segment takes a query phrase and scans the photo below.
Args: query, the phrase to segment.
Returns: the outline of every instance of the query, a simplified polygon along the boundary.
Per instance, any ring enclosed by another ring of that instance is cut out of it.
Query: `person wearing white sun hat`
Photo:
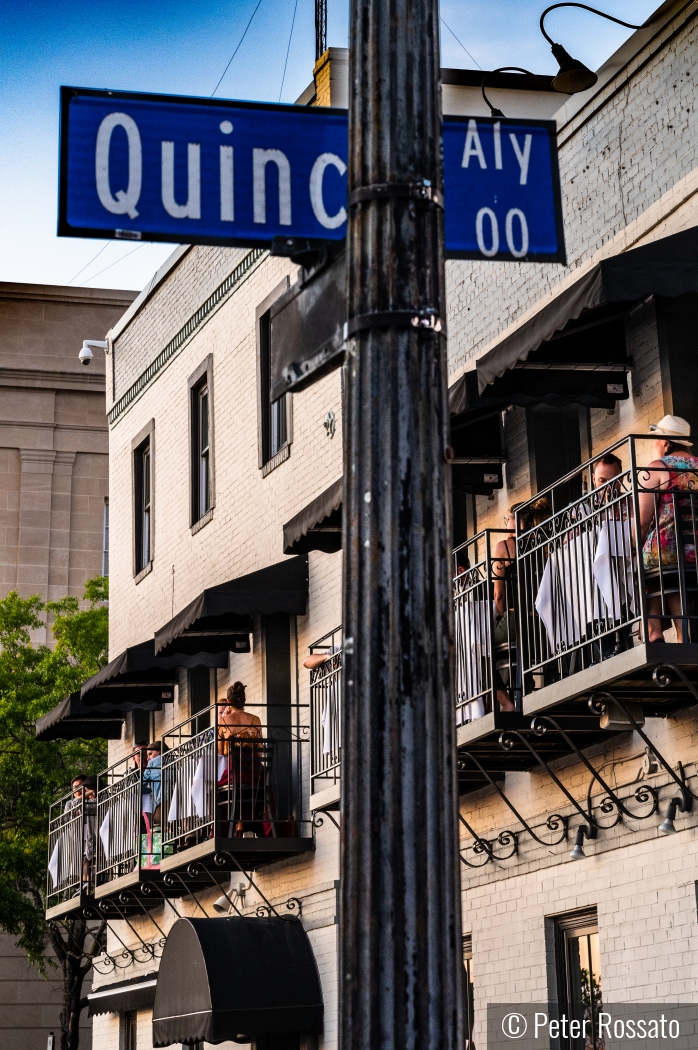
[[[678,642],[683,641],[688,623],[688,609],[682,609],[679,585],[679,563],[674,508],[675,492],[698,492],[698,458],[687,450],[693,447],[690,424],[681,417],[669,414],[648,428],[654,438],[656,458],[638,472],[639,484],[640,537],[643,544],[643,559],[648,585],[648,642],[664,642],[663,620],[672,618],[676,627]],[[681,499],[681,514],[683,558],[685,570],[696,577],[696,549],[693,534],[697,509],[689,496]]]

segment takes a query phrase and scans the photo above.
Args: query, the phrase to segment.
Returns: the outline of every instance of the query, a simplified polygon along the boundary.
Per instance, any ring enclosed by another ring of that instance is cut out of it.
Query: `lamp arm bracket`
[[[542,735],[545,731],[544,722],[548,722],[562,737],[591,774],[593,778],[603,789],[616,808],[618,816],[612,827],[618,823],[623,815],[633,819],[646,819],[652,816],[656,810],[656,805],[651,812],[642,816],[637,815],[627,808],[623,802],[605,781],[580,750],[566,732],[552,716],[542,715],[533,719],[531,727],[536,735]],[[588,793],[589,811],[591,811],[590,795]]]
[[[553,830],[550,820],[562,822],[563,830],[562,836],[558,839],[549,843],[539,837],[526,820],[522,817],[506,795],[495,781],[481,764],[475,755],[469,752],[463,752],[462,755],[472,760],[479,770],[517,819],[536,842],[543,846],[548,847],[557,845],[567,837],[567,819],[557,814],[552,814],[548,819],[548,827]]]
[[[520,731],[516,730],[506,730],[500,736],[499,740],[500,746],[505,750],[509,750],[514,744],[512,737],[517,737],[531,753],[541,767],[558,787],[586,823],[597,829],[607,830],[595,820],[591,812],[586,813],[541,756]]]
[[[647,736],[623,702],[609,693],[599,693],[591,696],[588,703],[589,708],[596,714],[603,714],[603,703],[599,704],[597,699],[611,701],[618,706],[625,715],[634,729],[678,786],[685,804],[691,806],[692,802],[688,798],[698,800],[698,795],[692,792],[685,782],[681,766],[682,778],[679,777],[654,744]]]
[[[611,15],[582,3],[574,2],[560,2],[552,5],[546,8],[541,15],[540,20],[540,28],[543,35],[551,46],[555,43],[547,33],[544,27],[544,19],[548,13],[557,8],[570,7],[580,8],[596,14],[625,27],[635,29],[639,29],[651,24],[651,20],[639,25],[626,22]]]
[[[490,111],[492,117],[500,117],[506,119],[504,113],[500,110],[494,107],[489,100],[485,92],[485,87],[488,79],[497,73],[502,72],[519,72],[524,73],[530,76],[535,76],[529,70],[519,67],[508,66],[506,67],[499,67],[493,70],[486,72],[483,78],[481,86],[481,91],[483,99]]]

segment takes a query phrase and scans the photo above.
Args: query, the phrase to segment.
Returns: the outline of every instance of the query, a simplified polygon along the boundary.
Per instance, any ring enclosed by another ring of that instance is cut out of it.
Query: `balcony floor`
[[[698,689],[698,644],[644,643],[524,696],[523,705],[524,713],[529,718],[555,707],[565,701],[587,699],[594,693],[608,691],[623,701],[640,703],[647,717],[664,717],[677,711],[696,705],[698,702],[677,675],[673,675],[671,684],[662,689],[651,677],[657,667],[672,664],[681,669],[694,686]]]
[[[532,716],[512,713],[490,714],[459,728],[457,735],[459,792],[461,796],[490,784],[487,778],[469,756],[473,755],[494,781],[502,781],[506,772],[526,772],[539,767],[539,762],[518,736],[511,736],[512,746],[506,749],[501,746],[500,739],[507,730],[517,731],[530,741],[533,748],[545,762],[551,763],[572,753],[568,744],[561,735],[550,728],[541,736],[531,731]],[[560,703],[552,713],[561,728],[567,732],[581,751],[627,730],[602,730],[599,726],[599,717],[590,711],[585,700]]]
[[[211,873],[217,873],[242,869],[252,871],[263,866],[300,854],[315,851],[315,842],[313,838],[271,837],[267,838],[211,838],[162,859],[160,870],[163,874],[187,871],[188,866],[198,861],[204,862]],[[232,859],[223,858],[224,864],[214,864],[215,854],[228,854]]]
[[[79,918],[83,908],[88,907],[94,904],[94,898],[90,895],[82,893],[68,899],[59,904],[46,909],[45,916],[47,920],[69,917]]]

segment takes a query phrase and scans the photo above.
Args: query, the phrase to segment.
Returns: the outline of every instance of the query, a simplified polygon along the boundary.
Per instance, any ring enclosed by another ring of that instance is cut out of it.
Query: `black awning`
[[[95,989],[87,995],[88,1007],[88,1013],[91,1018],[97,1014],[127,1012],[134,1010],[151,1008],[154,1002],[158,978],[156,971],[142,976],[118,982]]]
[[[227,667],[227,653],[218,655],[202,654],[195,656],[156,657],[153,638],[128,648],[83,684],[80,693],[81,702],[86,706],[93,708],[108,704],[125,712],[136,707],[145,708],[153,704],[172,703],[174,699],[174,687],[177,682],[177,668],[181,666],[192,667],[201,665],[211,667]]]
[[[216,1044],[227,1040],[250,1041],[244,1038],[264,1033],[286,1034],[294,1032],[322,1033],[323,1009],[322,992],[314,956],[307,935],[298,919],[281,917],[234,917],[208,919],[182,918],[171,929],[162,954],[153,1013],[153,1047],[204,1040]]]
[[[483,398],[480,394],[478,386],[478,376],[476,370],[472,370],[463,374],[449,389],[448,393],[451,418],[458,417],[459,422],[476,422],[483,417],[490,416],[493,412],[507,408],[512,402],[505,397],[498,401],[491,398]]]
[[[342,549],[342,514],[343,478],[340,477],[328,488],[313,500],[287,523],[283,527],[284,554],[307,554],[311,549],[333,554]]]
[[[508,370],[527,359],[529,355],[583,312],[608,304],[636,302],[652,294],[674,297],[698,290],[698,226],[602,261],[540,310],[514,332],[502,340],[477,362],[480,393]]]
[[[189,652],[192,638],[203,635],[212,652],[237,650],[228,644],[228,639],[249,629],[244,619],[253,613],[270,614],[281,612],[303,616],[306,611],[308,588],[308,555],[301,555],[205,590],[176,616],[154,634],[155,651],[160,659],[182,651]]]
[[[466,410],[450,417],[450,444],[453,452],[452,467],[452,489],[474,494],[489,495],[496,489],[503,487],[503,464],[505,460],[501,408],[490,404],[487,414],[477,406],[482,401],[477,392],[477,379],[474,372],[470,372],[468,385],[471,389],[465,391]],[[475,394],[467,406],[467,393]]]
[[[103,705],[98,709],[86,707],[80,702],[80,692],[78,691],[65,698],[50,711],[35,722],[35,736],[37,740],[46,741],[61,739],[95,739],[99,738],[114,740],[121,739],[124,715],[115,713],[112,705]],[[104,708],[109,708],[109,714]]]

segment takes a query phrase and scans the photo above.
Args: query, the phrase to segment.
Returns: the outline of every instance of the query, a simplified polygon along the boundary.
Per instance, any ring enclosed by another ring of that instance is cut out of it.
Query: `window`
[[[137,450],[135,458],[136,492],[136,571],[139,572],[149,564],[151,557],[151,455],[149,439]]]
[[[152,712],[135,708],[132,713],[133,747],[150,743],[153,738],[153,716]]]
[[[600,966],[598,923],[596,907],[558,918],[555,922],[556,961],[559,1015],[580,1023],[579,1035],[560,1039],[560,1050],[602,1050],[602,1041],[597,1040],[598,1028],[597,1016],[602,1007],[602,986]]]
[[[473,1041],[474,1015],[473,957],[472,950],[472,935],[466,935],[463,939],[463,954],[465,973],[464,1018],[465,1022],[465,1035],[464,1044],[465,1050],[475,1050],[475,1045]]]
[[[259,405],[259,466],[263,469],[274,461],[277,456],[289,448],[292,439],[291,414],[291,394],[286,394],[272,403],[270,399],[271,383],[271,334],[270,309],[273,303],[287,290],[289,283],[286,278],[257,309]]]
[[[274,458],[288,442],[288,424],[287,405],[289,394],[271,403],[269,396],[271,385],[270,332],[270,314],[267,310],[259,320],[260,336],[260,374],[261,380],[262,452],[264,465]]]
[[[137,1045],[137,1014],[135,1010],[122,1015],[121,1033],[122,1037],[120,1041],[123,1050],[138,1050]]]
[[[153,487],[154,472],[153,468],[154,420],[147,425],[132,443],[133,463],[134,548],[134,575],[138,577],[142,573],[150,569],[153,558]]]
[[[191,525],[194,526],[205,517],[214,505],[213,486],[212,377],[212,354],[206,359],[189,378],[190,400],[191,474]]]
[[[102,573],[103,576],[109,576],[109,499],[105,498],[104,505],[103,528]]]
[[[210,715],[207,709],[211,706],[212,701],[211,692],[211,672],[208,667],[197,666],[188,670],[189,712],[192,717],[192,733],[197,734],[210,727]],[[194,718],[201,711],[207,712]]]

